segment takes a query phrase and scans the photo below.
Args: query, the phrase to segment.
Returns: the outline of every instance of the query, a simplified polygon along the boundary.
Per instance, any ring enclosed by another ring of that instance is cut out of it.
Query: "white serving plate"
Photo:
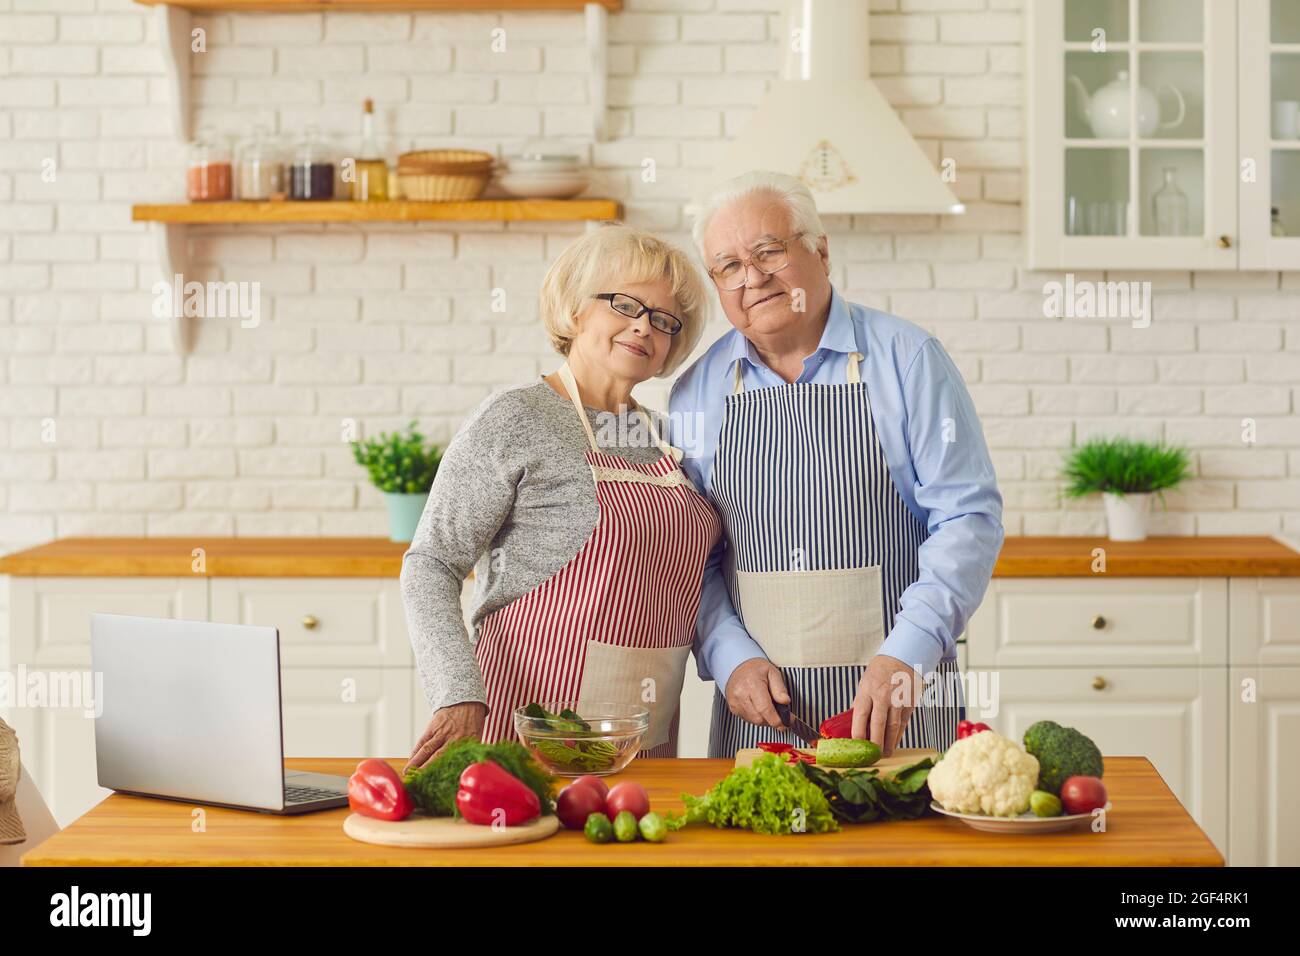
[[[1091,819],[1092,813],[1065,815],[1053,817],[1037,817],[1030,810],[1016,817],[996,817],[979,814],[969,814],[946,810],[936,801],[932,801],[931,809],[940,814],[959,820],[974,829],[986,832],[1003,833],[1044,833],[1057,832],[1070,829],[1083,822]]]
[[[582,192],[589,184],[589,178],[583,173],[525,173],[505,172],[498,177],[497,184],[506,193],[521,198],[543,198],[564,199],[571,198]]]

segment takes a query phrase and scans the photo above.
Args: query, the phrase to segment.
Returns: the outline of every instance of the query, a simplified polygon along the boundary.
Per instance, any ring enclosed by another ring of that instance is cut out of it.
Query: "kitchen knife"
[[[777,712],[783,723],[788,727],[802,740],[810,745],[820,739],[820,734],[798,716],[793,714],[789,705],[776,703]]]

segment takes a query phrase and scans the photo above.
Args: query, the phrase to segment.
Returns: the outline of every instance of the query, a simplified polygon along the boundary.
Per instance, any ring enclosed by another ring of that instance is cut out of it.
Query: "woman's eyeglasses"
[[[630,319],[636,319],[648,312],[650,324],[655,328],[671,336],[678,334],[683,326],[681,320],[671,313],[650,307],[633,296],[623,293],[614,292],[593,295],[592,298],[606,300],[612,309]]]

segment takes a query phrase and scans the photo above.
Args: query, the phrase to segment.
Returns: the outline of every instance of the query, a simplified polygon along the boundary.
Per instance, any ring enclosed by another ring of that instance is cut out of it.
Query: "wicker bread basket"
[[[433,149],[405,153],[399,156],[397,171],[402,194],[405,198],[418,201],[467,201],[477,199],[489,182],[495,158],[489,153],[460,149]]]

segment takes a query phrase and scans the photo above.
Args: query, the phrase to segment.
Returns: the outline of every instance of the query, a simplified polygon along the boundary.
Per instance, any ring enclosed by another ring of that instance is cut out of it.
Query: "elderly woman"
[[[588,234],[567,248],[544,277],[540,312],[553,345],[566,360],[557,372],[492,394],[468,419],[447,449],[400,576],[409,629],[432,716],[407,766],[422,766],[454,739],[474,734],[489,742],[513,737],[513,710],[532,701],[619,702],[648,707],[652,716],[642,755],[675,756],[678,706],[686,661],[694,636],[703,567],[721,531],[720,518],[679,468],[680,453],[663,442],[651,418],[631,399],[637,383],[671,374],[694,349],[707,314],[708,288],[682,252],[642,231],[615,225]],[[470,618],[478,639],[471,647],[460,605],[461,584],[472,567],[477,581]]]

